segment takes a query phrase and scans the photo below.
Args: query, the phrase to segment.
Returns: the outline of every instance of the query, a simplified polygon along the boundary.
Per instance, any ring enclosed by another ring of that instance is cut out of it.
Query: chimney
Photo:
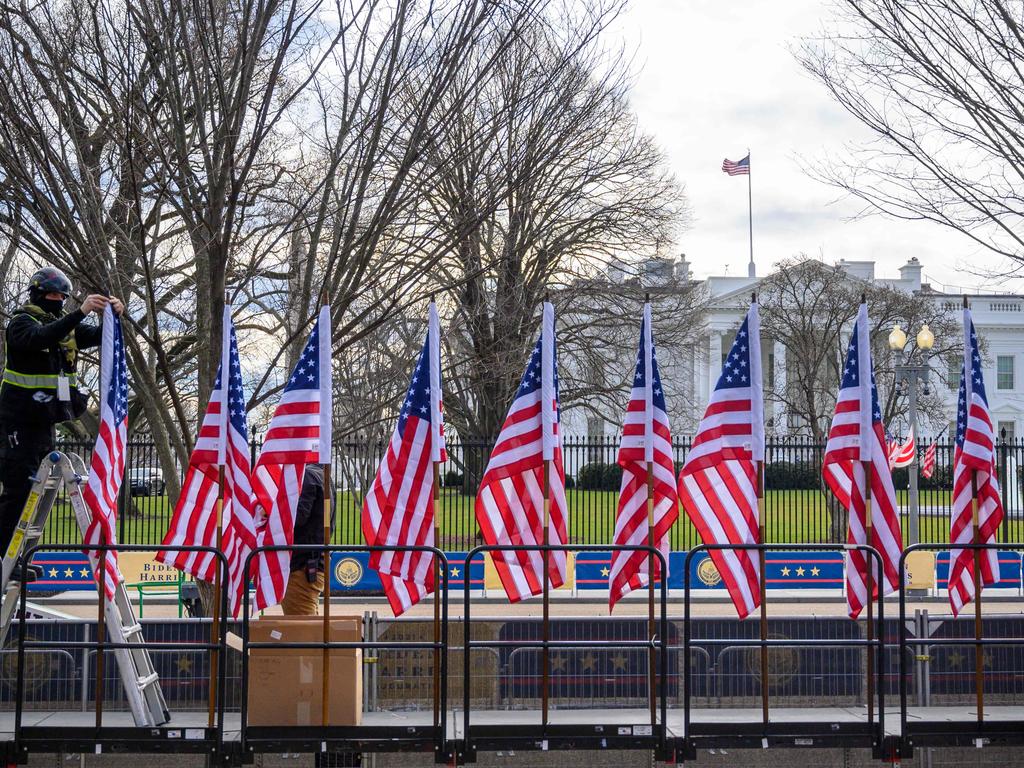
[[[686,258],[686,254],[681,252],[680,258],[675,267],[675,276],[677,281],[683,283],[690,281],[690,266]]]
[[[909,283],[909,290],[913,291],[917,291],[921,290],[922,284],[922,277],[923,267],[917,257],[911,257],[905,266],[900,268],[901,280],[905,283]]]

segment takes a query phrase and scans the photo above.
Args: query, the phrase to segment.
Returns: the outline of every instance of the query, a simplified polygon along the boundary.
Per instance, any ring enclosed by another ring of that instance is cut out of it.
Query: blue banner
[[[998,584],[992,585],[988,588],[1020,588],[1022,581],[1021,553],[1014,551],[1005,551],[999,550],[998,557],[1000,580]],[[948,582],[950,566],[950,551],[942,551],[937,554],[936,563],[936,586],[945,591],[948,587]]]

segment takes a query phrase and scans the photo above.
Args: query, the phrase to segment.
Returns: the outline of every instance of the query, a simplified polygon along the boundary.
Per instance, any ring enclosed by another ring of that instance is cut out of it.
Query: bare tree
[[[878,212],[901,219],[933,221],[963,234],[982,247],[1007,258],[1013,273],[1024,267],[1024,183],[1024,90],[1021,69],[1024,34],[1019,3],[999,0],[839,0],[834,20],[818,40],[806,40],[797,54],[802,66],[827,89],[835,100],[875,135],[872,143],[848,146],[846,153],[809,167],[813,174],[865,203],[864,212]]]
[[[664,156],[649,137],[640,132],[628,104],[628,63],[620,51],[605,48],[600,36],[622,8],[619,0],[593,0],[524,30],[498,59],[492,74],[475,90],[448,139],[464,149],[455,156],[443,145],[428,147],[428,156],[450,158],[433,164],[441,170],[423,202],[457,237],[437,276],[442,285],[455,286],[450,293],[454,307],[447,344],[454,369],[446,396],[447,414],[462,437],[487,441],[496,437],[536,331],[539,306],[546,292],[556,287],[559,304],[573,293],[563,289],[618,252],[652,252],[659,243],[668,243],[683,209],[681,191],[667,171]],[[560,314],[565,316],[574,307],[562,304]]]
[[[937,337],[933,357],[941,360],[956,347],[958,323],[952,310],[927,293],[910,294],[885,285],[862,281],[840,269],[803,256],[781,263],[776,271],[759,283],[759,299],[762,309],[762,333],[767,343],[780,343],[786,351],[785,371],[766,392],[766,397],[783,407],[790,421],[790,428],[804,431],[816,442],[823,444],[834,410],[845,351],[862,296],[867,300],[875,375],[885,424],[906,420],[907,393],[894,385],[894,367],[898,360],[887,344],[888,335],[896,322],[911,330],[927,323]],[[930,395],[921,398],[918,405],[933,424],[944,424],[943,401],[935,388]],[[934,369],[940,387],[948,372],[945,365]],[[921,359],[913,338],[908,353]]]

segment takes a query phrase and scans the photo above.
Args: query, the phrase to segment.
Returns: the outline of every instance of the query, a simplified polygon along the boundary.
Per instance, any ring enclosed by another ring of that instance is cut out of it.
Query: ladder
[[[53,451],[44,458],[36,475],[16,530],[4,554],[0,589],[3,593],[3,602],[0,608],[0,644],[5,640],[19,601],[21,584],[11,579],[16,564],[24,552],[38,543],[60,490],[64,490],[84,537],[92,517],[80,490],[88,478],[82,459],[76,455]],[[105,624],[111,642],[132,646],[113,650],[127,699],[136,724],[141,727],[156,727],[168,722],[170,717],[159,680],[143,638],[141,625],[136,617],[122,578],[118,572],[114,598],[105,602]]]

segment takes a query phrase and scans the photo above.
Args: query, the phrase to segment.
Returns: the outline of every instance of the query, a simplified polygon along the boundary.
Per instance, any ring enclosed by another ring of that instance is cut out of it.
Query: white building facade
[[[700,282],[708,303],[702,340],[691,349],[658,350],[659,365],[667,397],[674,436],[685,438],[693,434],[719,375],[721,362],[762,278],[743,276],[713,276]],[[984,371],[986,387],[997,436],[1010,440],[1024,437],[1024,296],[1009,294],[968,294],[976,328],[986,344]],[[850,275],[851,279],[930,297],[956,311],[962,304],[962,295],[939,291],[922,282],[923,266],[915,257],[898,269],[898,276],[878,276],[874,261],[840,261],[834,266]],[[618,433],[623,412],[595,414],[572,408],[562,414],[563,435],[611,438]],[[678,260],[656,259],[641,268],[636,278],[641,284],[664,288],[666,281],[693,283],[685,256]],[[787,351],[783,344],[767,342],[761,353],[766,377],[776,389],[785,389]],[[793,432],[794,425],[779,402],[765,404],[769,436],[782,437]],[[944,399],[948,423],[955,422],[957,369],[932,378]],[[621,283],[630,271],[615,265],[608,271],[609,282]],[[950,360],[934,357],[930,363],[935,370],[952,365]],[[611,361],[607,364],[632,369],[633,359]],[[924,425],[923,435],[935,434],[943,425]],[[623,409],[629,392],[622,392]],[[903,328],[910,335],[918,330]],[[654,328],[656,345],[659,328]]]

